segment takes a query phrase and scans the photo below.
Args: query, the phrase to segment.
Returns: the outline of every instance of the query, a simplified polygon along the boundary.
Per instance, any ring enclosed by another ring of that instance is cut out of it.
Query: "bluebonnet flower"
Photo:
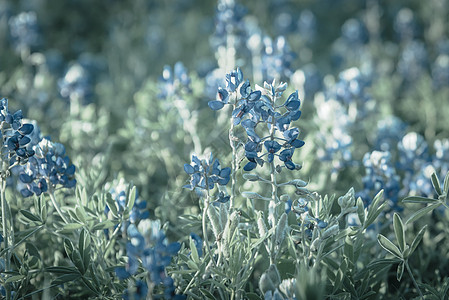
[[[317,108],[317,112],[316,123],[320,125],[320,131],[317,136],[319,143],[319,147],[317,150],[317,155],[320,160],[331,162],[332,166],[332,172],[335,172],[353,163],[351,148],[352,142],[352,138],[349,132],[350,129],[353,124],[353,120],[348,116],[346,108],[340,102],[333,99],[326,100],[324,97],[315,97],[315,105]]]
[[[348,105],[354,102],[358,104],[364,104],[372,98],[366,93],[366,88],[372,85],[368,77],[361,73],[359,69],[354,67],[343,71],[339,75],[339,80],[331,90],[329,96],[337,100],[342,102],[344,104]]]
[[[296,54],[291,50],[289,45],[285,37],[281,36],[277,37],[274,41],[266,35],[263,39],[263,51],[261,57],[262,61],[260,65],[262,69],[263,80],[270,81],[276,78],[278,80],[281,78],[289,78],[292,74],[291,65],[294,59],[296,58]]]
[[[200,160],[196,155],[192,155],[192,164],[184,164],[184,171],[191,176],[190,184],[184,186],[184,188],[188,188],[192,190],[196,188],[212,190],[216,184],[223,186],[229,182],[230,178],[231,170],[229,167],[221,168],[220,163],[217,158],[214,161],[212,152],[208,160]]]
[[[38,22],[36,13],[31,11],[32,12],[22,12],[19,14],[10,18],[9,22],[10,33],[12,41],[14,45],[15,50],[19,53],[24,51],[29,52],[33,47],[38,46],[40,42],[40,38]]]
[[[431,69],[433,83],[435,88],[438,89],[444,88],[449,86],[449,54],[440,54],[436,59],[432,65],[432,71]]]
[[[9,171],[10,168],[18,164],[26,163],[36,152],[30,147],[31,138],[29,136],[35,127],[31,124],[22,124],[23,116],[21,110],[19,110],[12,114],[8,108],[8,100],[4,98],[0,100],[0,119],[1,129],[0,136],[2,140],[1,158],[4,163],[2,167],[3,172]]]
[[[75,173],[75,166],[70,161],[69,157],[65,153],[65,147],[61,144],[51,142],[48,138],[43,138],[39,143],[33,147],[36,154],[30,158],[26,166],[21,171],[19,178],[22,183],[26,184],[26,187],[20,191],[23,197],[28,197],[34,194],[39,195],[49,189],[54,190],[58,185],[67,188],[74,188],[76,184]]]
[[[406,43],[400,55],[399,61],[397,65],[397,71],[404,79],[405,83],[412,83],[417,81],[421,76],[427,72],[428,64],[428,54],[425,46],[423,42],[415,40],[413,40]]]
[[[405,135],[398,144],[398,158],[399,156],[398,167],[399,169],[412,174],[421,169],[421,166],[430,159],[428,145],[423,136],[415,132],[410,132]]]
[[[365,175],[362,179],[364,189],[356,195],[362,199],[367,207],[373,198],[383,188],[385,197],[390,203],[391,209],[401,212],[402,208],[398,205],[400,186],[400,179],[396,172],[392,160],[391,153],[386,151],[373,151],[365,154],[363,158],[363,162],[365,169]]]
[[[305,9],[306,10],[302,10],[297,21],[297,28],[300,38],[305,41],[306,44],[309,45],[315,41],[317,34],[317,21],[316,17],[313,13],[312,11]]]
[[[340,69],[348,66],[357,65],[364,66],[370,63],[371,61],[370,53],[366,47],[369,37],[366,25],[361,20],[355,19],[349,19],[341,26],[341,37],[336,40],[332,46],[332,51],[331,55],[332,61],[336,68]]]
[[[183,92],[189,92],[191,88],[190,87],[191,80],[185,67],[182,62],[176,62],[172,71],[171,66],[165,66],[161,77],[158,83],[159,91],[158,98],[166,98],[171,97],[175,95],[179,95]]]
[[[315,94],[322,90],[323,84],[323,79],[317,67],[313,64],[306,64],[300,69],[294,72],[291,77],[291,81],[297,86],[301,89],[301,94],[304,94],[304,98],[313,99]]]
[[[137,273],[140,264],[148,273],[149,280],[156,285],[164,285],[164,295],[165,299],[177,299],[183,296],[175,295],[174,281],[166,273],[166,268],[171,262],[173,256],[177,254],[181,247],[178,242],[168,243],[159,221],[144,220],[139,223],[139,228],[134,224],[130,224],[127,230],[127,235],[129,239],[126,245],[126,249],[128,257],[128,264],[124,267],[120,267],[116,268],[116,275],[121,279],[125,279]]]
[[[398,37],[401,42],[406,42],[414,39],[417,35],[417,30],[418,28],[413,11],[409,8],[400,8],[395,18],[393,27]]]
[[[93,89],[91,76],[89,72],[82,65],[78,63],[73,63],[67,70],[65,74],[62,78],[58,80],[59,91],[62,97],[70,99],[71,101],[75,100],[79,100],[85,103],[89,103],[93,93]]]
[[[394,116],[390,116],[377,122],[377,130],[375,135],[376,139],[374,143],[376,150],[385,151],[391,151],[396,148],[398,143],[402,138],[405,134],[407,126],[402,120]]]
[[[264,163],[264,156],[267,156],[267,162],[272,163],[276,155],[290,171],[300,167],[291,161],[295,149],[303,146],[304,142],[298,139],[299,131],[297,128],[290,128],[291,122],[298,120],[301,115],[300,105],[301,105],[297,91],[292,93],[283,104],[279,105],[276,101],[280,98],[287,87],[287,83],[281,83],[277,85],[274,80],[272,84],[265,82],[265,87],[252,90],[249,80],[244,80],[242,71],[238,68],[237,70],[231,72],[226,76],[227,84],[226,89],[218,88],[218,100],[210,101],[209,106],[214,110],[218,110],[227,105],[233,105],[232,120],[234,126],[241,124],[245,130],[248,138],[244,146],[246,159],[247,157],[248,162],[243,169],[249,171]],[[261,138],[257,132],[257,125],[261,123],[265,123],[270,131],[270,135],[263,138]],[[266,153],[260,153],[265,147]],[[282,133],[282,137],[278,136],[277,132]],[[230,101],[232,94],[232,103]],[[197,182],[199,178],[197,175]]]
[[[213,48],[220,53],[224,48],[239,49],[240,44],[246,39],[245,23],[244,18],[247,13],[247,8],[235,1],[225,0],[219,0],[218,3],[215,17],[216,23],[214,35],[211,37],[210,42]]]
[[[341,29],[342,36],[345,41],[349,45],[357,47],[358,45],[362,45],[367,43],[369,39],[368,31],[365,24],[361,21],[357,19],[349,19],[344,22]]]
[[[128,300],[143,300],[147,299],[148,292],[149,290],[147,285],[145,281],[140,280],[136,280],[135,285],[133,290],[126,289],[123,295],[123,299]]]

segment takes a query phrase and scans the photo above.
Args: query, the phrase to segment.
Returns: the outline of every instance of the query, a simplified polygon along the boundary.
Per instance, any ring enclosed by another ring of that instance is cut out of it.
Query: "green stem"
[[[272,189],[272,193],[269,205],[269,219],[271,219],[272,227],[274,231],[272,235],[271,242],[270,264],[275,264],[276,259],[275,254],[275,248],[276,244],[275,242],[276,238],[275,229],[277,222],[276,210],[276,206],[278,202],[278,187],[276,177],[276,173],[274,159],[270,164],[270,176]],[[270,133],[270,140],[274,141],[275,137],[275,118],[272,118]],[[277,97],[273,95],[272,102],[274,107],[276,98]]]
[[[207,232],[206,222],[207,214],[207,210],[209,209],[210,199],[209,191],[210,190],[206,189],[207,191],[204,208],[203,211],[202,222],[203,238],[205,243],[206,249],[209,255],[211,260],[216,267],[216,264],[213,258],[212,252],[211,252],[208,239]],[[207,176],[208,175],[205,175],[206,181],[206,187],[208,187]]]
[[[237,155],[236,138],[234,135],[234,124],[231,119],[231,126],[229,132],[229,139],[230,145],[232,149],[232,161],[231,180],[231,184],[230,205],[230,210],[232,213],[232,211],[234,207],[235,197],[236,177],[237,167],[238,169]]]
[[[10,265],[11,255],[11,251],[9,248],[8,224],[7,219],[7,205],[5,191],[6,193],[6,180],[2,179],[0,179],[1,183],[1,192],[0,190],[1,198],[2,223],[3,230],[4,246],[4,248],[6,252],[5,267],[6,271],[10,271],[11,267]],[[6,283],[4,286],[6,293],[6,298],[7,300],[11,299],[10,283]]]
[[[52,202],[52,203],[60,217],[61,217],[66,224],[70,223],[69,222],[65,216],[63,214],[60,208],[58,203],[57,202],[54,194],[54,190],[53,188],[49,188],[48,193]]]
[[[413,275],[408,263],[408,260],[405,260],[404,262],[407,270],[410,276],[415,287],[418,291],[419,295],[420,295],[421,299],[424,299],[423,295]]]

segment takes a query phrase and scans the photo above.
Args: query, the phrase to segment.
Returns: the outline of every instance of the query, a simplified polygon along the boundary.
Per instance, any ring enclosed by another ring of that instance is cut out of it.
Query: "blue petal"
[[[24,183],[31,183],[33,179],[32,177],[27,174],[23,173],[19,175],[19,179]]]
[[[301,140],[296,139],[290,143],[293,147],[298,148],[302,147],[305,143],[305,142]]]
[[[223,108],[225,103],[221,101],[213,100],[208,102],[208,106],[213,110],[215,110],[213,111],[219,110]]]
[[[193,174],[194,172],[194,168],[189,164],[184,164],[184,171],[188,174]]]
[[[261,91],[253,91],[248,97],[248,101],[256,101],[260,99],[261,97]]]
[[[26,135],[31,133],[33,131],[34,127],[32,124],[25,124],[17,130],[23,135]]]
[[[285,104],[287,105],[285,105],[288,110],[292,111],[297,110],[300,106],[300,101],[291,101],[287,103]]]
[[[256,169],[257,163],[251,161],[249,162],[245,165],[243,169],[245,170],[243,171],[250,171],[254,169],[255,167]]]

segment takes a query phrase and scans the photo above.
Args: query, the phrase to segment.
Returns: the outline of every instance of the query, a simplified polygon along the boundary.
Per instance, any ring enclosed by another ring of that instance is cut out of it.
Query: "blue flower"
[[[274,159],[274,154],[279,151],[282,147],[279,143],[273,140],[268,140],[264,142],[264,145],[268,153],[268,162],[270,162],[271,163]]]
[[[295,148],[288,148],[290,149],[286,149],[280,152],[279,157],[280,160],[283,161],[286,167],[291,170],[294,170],[296,167],[295,163],[292,162],[292,158],[294,151]]]
[[[15,113],[11,114],[8,108],[8,101],[5,97],[0,100],[0,119],[1,127],[0,136],[2,140],[2,148],[1,159],[4,161],[9,161],[9,168],[20,163],[26,163],[27,160],[35,154],[35,151],[30,146],[31,138],[28,136],[33,132],[34,126],[31,124],[22,124],[23,115],[21,110],[16,111]]]
[[[65,147],[61,144],[51,142],[48,138],[43,138],[39,143],[33,147],[36,154],[28,160],[28,162],[19,175],[20,181],[26,185],[20,192],[24,197],[28,197],[34,194],[39,195],[43,192],[47,192],[49,185],[53,190],[59,185],[66,188],[74,188],[76,184],[75,173],[75,166],[71,164],[68,156],[65,156]]]
[[[228,103],[229,99],[229,94],[227,90],[220,87],[218,89],[217,96],[217,100],[211,101],[208,102],[209,107],[213,110],[219,110],[224,107],[224,105]]]
[[[210,190],[214,188],[215,184],[226,185],[230,180],[231,169],[228,167],[221,169],[218,159],[213,160],[213,156],[211,153],[209,160],[201,160],[195,155],[192,156],[192,164],[184,164],[184,171],[191,176],[190,184],[184,186],[184,188],[188,188],[192,190],[195,188],[206,189]]]
[[[185,67],[182,62],[178,62],[174,64],[173,72],[170,66],[165,66],[163,72],[162,76],[159,80],[158,86],[160,92],[158,96],[160,98],[164,98],[171,97],[175,95],[179,95],[183,92],[190,92],[191,90],[190,86],[191,80]]]
[[[22,12],[15,16],[14,16],[9,19],[9,25],[11,38],[14,45],[15,50],[19,53],[23,51],[29,51],[33,47],[38,46],[40,42],[40,37],[37,19],[37,16],[35,12]]]
[[[123,299],[128,300],[128,299],[139,300],[143,300],[147,299],[148,293],[149,290],[146,282],[141,280],[137,280],[135,283],[134,289],[132,291],[132,295],[130,290],[126,288],[123,295]]]

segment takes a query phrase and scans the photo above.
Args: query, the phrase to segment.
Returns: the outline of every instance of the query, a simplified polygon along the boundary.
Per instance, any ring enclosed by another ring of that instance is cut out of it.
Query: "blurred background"
[[[309,187],[322,193],[343,193],[353,185],[367,203],[380,188],[389,189],[391,200],[396,203],[400,195],[433,193],[427,184],[430,164],[441,176],[448,168],[449,149],[447,117],[449,113],[449,77],[448,0],[397,0],[238,1],[230,0],[208,1],[185,0],[147,1],[90,0],[36,1],[0,0],[0,97],[8,97],[12,110],[19,109],[40,127],[41,134],[64,144],[78,169],[78,182],[92,194],[109,182],[122,177],[138,186],[140,196],[148,201],[148,209],[159,219],[175,222],[180,214],[198,212],[195,197],[181,189],[188,179],[181,166],[190,161],[192,153],[202,154],[212,151],[225,167],[230,164],[230,149],[227,138],[230,112],[212,112],[206,103],[215,98],[217,87],[224,84],[224,75],[238,66],[253,85],[276,79],[289,83],[289,91],[299,90],[303,113],[297,125],[306,144],[296,155],[304,168],[294,176],[310,182]]]

